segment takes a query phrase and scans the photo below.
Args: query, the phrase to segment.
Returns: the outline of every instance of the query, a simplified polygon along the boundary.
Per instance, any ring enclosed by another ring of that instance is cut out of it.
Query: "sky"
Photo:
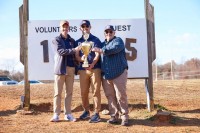
[[[156,59],[154,62],[158,64],[163,64],[171,61],[172,60],[180,64],[192,58],[200,58],[200,0],[150,0],[150,3],[154,6],[155,26],[156,50]],[[29,20],[52,20],[75,19],[124,19],[145,18],[144,4],[144,0],[97,0],[99,1],[91,0],[86,0],[82,1],[78,0],[29,0]],[[23,71],[23,66],[19,60],[19,7],[23,4],[23,0],[0,0],[0,69],[9,70],[18,70]]]

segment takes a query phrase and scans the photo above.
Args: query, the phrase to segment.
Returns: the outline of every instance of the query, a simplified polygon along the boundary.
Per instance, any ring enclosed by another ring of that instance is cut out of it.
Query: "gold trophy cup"
[[[89,67],[88,61],[87,58],[89,54],[94,43],[90,41],[89,43],[87,40],[89,38],[89,34],[85,33],[84,33],[83,37],[85,41],[86,42],[81,43],[81,49],[83,53],[85,56],[84,61],[82,65],[82,67],[86,68]]]

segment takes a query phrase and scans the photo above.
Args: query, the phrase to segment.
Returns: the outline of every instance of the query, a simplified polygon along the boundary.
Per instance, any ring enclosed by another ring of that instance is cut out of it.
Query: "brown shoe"
[[[129,124],[128,123],[128,119],[123,120],[123,118],[121,124],[123,126],[128,126]]]

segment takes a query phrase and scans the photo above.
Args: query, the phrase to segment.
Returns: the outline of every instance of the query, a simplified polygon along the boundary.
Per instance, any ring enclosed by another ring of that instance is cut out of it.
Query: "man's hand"
[[[93,64],[90,64],[89,67],[85,68],[86,70],[90,70],[95,66]]]
[[[84,54],[83,56],[82,54],[81,61],[84,62],[85,58],[86,58]]]
[[[80,51],[81,50],[81,46],[80,45],[75,48],[76,51]]]
[[[93,48],[92,49],[93,52],[103,53],[102,49],[95,47]]]

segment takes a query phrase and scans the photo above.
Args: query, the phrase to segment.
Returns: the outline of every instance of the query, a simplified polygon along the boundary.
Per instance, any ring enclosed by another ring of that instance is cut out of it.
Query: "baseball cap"
[[[108,25],[106,26],[104,31],[109,30],[110,30],[114,31],[114,27],[112,25]]]
[[[88,20],[82,20],[80,26],[84,25],[84,24],[88,26],[90,26],[90,21]]]
[[[60,23],[60,27],[64,25],[65,24],[67,24],[69,27],[69,22],[65,20],[61,20]]]

